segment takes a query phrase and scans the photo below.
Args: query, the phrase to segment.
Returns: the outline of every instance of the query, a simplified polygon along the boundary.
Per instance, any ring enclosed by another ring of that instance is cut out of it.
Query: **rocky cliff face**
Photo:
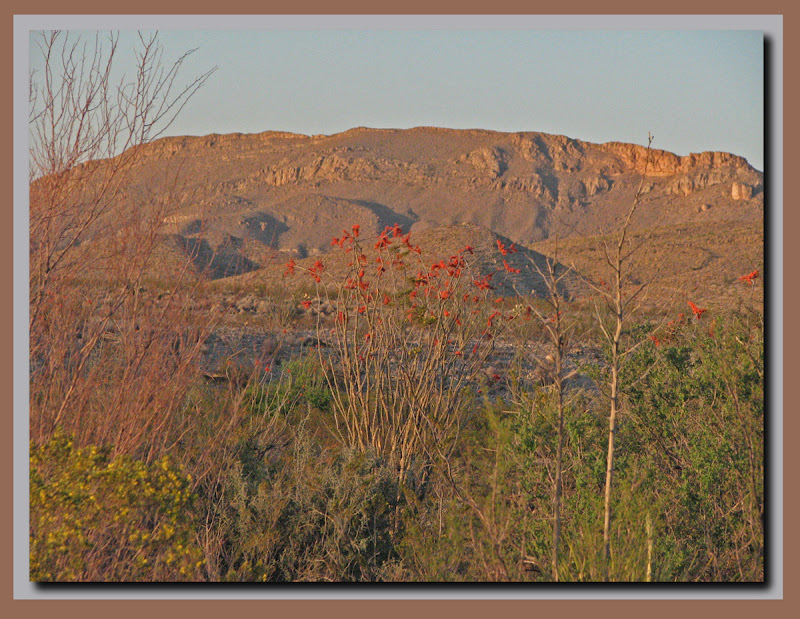
[[[667,176],[689,172],[701,169],[717,169],[727,167],[746,169],[751,168],[744,158],[732,154],[721,152],[705,152],[681,157],[663,150],[651,150],[648,163],[648,153],[646,148],[638,145],[610,142],[599,146],[603,151],[611,153],[617,158],[620,164],[619,173],[630,171],[649,176]]]
[[[357,222],[368,235],[395,223],[418,230],[461,223],[477,224],[524,245],[542,241],[557,232],[562,237],[592,234],[614,226],[626,210],[641,183],[644,194],[638,226],[674,225],[688,223],[763,221],[763,175],[734,154],[711,152],[683,156],[624,143],[593,144],[568,137],[531,132],[505,133],[477,130],[422,128],[404,130],[359,128],[326,137],[277,132],[164,138],[148,146],[133,183],[151,191],[169,168],[180,175],[182,191],[178,194],[178,213],[167,223],[168,231],[188,238],[200,232],[216,231],[240,240],[248,264],[257,265],[267,250],[307,255],[326,251],[333,235]],[[134,186],[129,199],[133,202],[140,193]]]

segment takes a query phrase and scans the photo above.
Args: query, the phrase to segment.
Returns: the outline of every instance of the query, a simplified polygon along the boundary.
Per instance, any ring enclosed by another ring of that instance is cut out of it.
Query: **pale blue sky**
[[[184,69],[187,77],[217,65],[218,70],[182,113],[168,133],[174,135],[282,130],[308,134],[331,134],[357,126],[406,128],[420,125],[556,133],[592,142],[619,141],[646,144],[648,131],[655,135],[654,146],[683,155],[712,149],[742,155],[758,169],[763,169],[763,119],[764,113],[763,36],[760,31],[732,30],[257,30],[239,31],[161,30],[160,37],[169,61],[188,49],[198,48]],[[120,49],[129,49],[136,33],[124,32]]]

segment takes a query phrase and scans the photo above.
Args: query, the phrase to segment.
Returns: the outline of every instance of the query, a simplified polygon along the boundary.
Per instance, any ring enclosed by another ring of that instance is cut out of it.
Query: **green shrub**
[[[655,543],[657,576],[665,580],[736,581],[758,581],[763,579],[764,439],[763,399],[763,330],[755,316],[734,315],[687,326],[665,343],[643,347],[631,363],[628,392],[631,414],[628,428],[638,465],[650,471],[650,478],[639,491],[659,495],[662,509],[656,524],[665,532]]]
[[[276,463],[261,467],[262,480],[254,486],[247,469],[254,467],[252,462],[241,462],[230,469],[226,474],[224,500],[228,509],[220,522],[226,545],[222,577],[229,581],[374,581],[380,579],[381,567],[394,553],[398,504],[402,500],[395,473],[379,458],[346,450],[334,452],[322,448],[302,431]]]
[[[310,407],[326,413],[331,408],[332,396],[319,361],[315,356],[308,355],[292,359],[284,368],[281,380],[267,383],[249,385],[246,391],[244,403],[247,411],[254,414],[271,411],[287,416],[299,403],[306,402]]]
[[[190,481],[165,458],[151,465],[124,457],[110,458],[110,450],[93,446],[77,449],[71,437],[58,433],[43,446],[31,445],[30,456],[30,580],[35,581],[176,581],[201,579],[204,570],[202,554],[194,542]]]

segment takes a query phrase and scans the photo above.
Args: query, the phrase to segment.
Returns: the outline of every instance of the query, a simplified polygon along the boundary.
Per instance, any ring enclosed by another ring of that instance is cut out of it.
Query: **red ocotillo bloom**
[[[759,276],[759,272],[758,270],[754,270],[754,271],[747,275],[740,277],[739,280],[744,282],[750,285],[753,285],[753,280],[757,278]]]
[[[708,310],[706,309],[697,307],[693,302],[689,301],[688,303],[694,314],[697,319],[700,319],[703,313],[704,313]]]
[[[380,234],[378,241],[375,244],[375,249],[381,249],[389,246],[389,239],[386,230]]]
[[[514,242],[507,248],[505,246],[498,238],[497,241],[498,249],[502,255],[506,255],[510,253],[517,253],[517,248],[516,250]]]
[[[507,272],[512,273],[521,273],[520,269],[511,267],[504,258],[503,263],[504,267]]]
[[[489,290],[494,288],[490,284],[493,274],[494,273],[489,273],[482,278],[478,280],[474,280],[473,283],[475,286],[482,290]]]
[[[286,269],[284,273],[284,276],[295,273],[295,268],[296,264],[294,260],[293,259],[286,263]]]
[[[312,267],[308,269],[309,274],[312,276],[318,284],[322,279],[318,275],[324,271],[324,265],[321,261],[317,260]]]

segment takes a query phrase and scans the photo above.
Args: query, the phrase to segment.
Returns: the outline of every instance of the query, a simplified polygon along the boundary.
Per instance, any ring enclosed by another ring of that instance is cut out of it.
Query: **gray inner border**
[[[14,350],[13,435],[14,599],[461,599],[783,599],[783,158],[783,16],[777,15],[383,15],[200,16],[196,15],[144,16],[99,15],[15,15],[14,20],[14,72],[13,76],[14,144],[13,231],[14,278],[13,283]],[[770,162],[770,276],[769,319],[772,326],[769,356],[772,390],[770,394],[771,451],[767,458],[771,487],[769,528],[772,540],[769,556],[770,587],[756,590],[728,587],[723,590],[672,585],[655,591],[631,587],[603,590],[593,586],[584,592],[577,587],[561,594],[550,588],[539,592],[534,588],[446,588],[405,586],[401,589],[377,586],[332,589],[246,588],[225,592],[198,588],[169,590],[146,585],[117,590],[87,588],[44,590],[29,582],[28,535],[29,354],[28,324],[28,256],[29,234],[28,209],[28,50],[30,30],[55,29],[262,30],[290,29],[439,30],[760,30],[771,41],[770,108],[765,110],[772,122],[765,158]]]

